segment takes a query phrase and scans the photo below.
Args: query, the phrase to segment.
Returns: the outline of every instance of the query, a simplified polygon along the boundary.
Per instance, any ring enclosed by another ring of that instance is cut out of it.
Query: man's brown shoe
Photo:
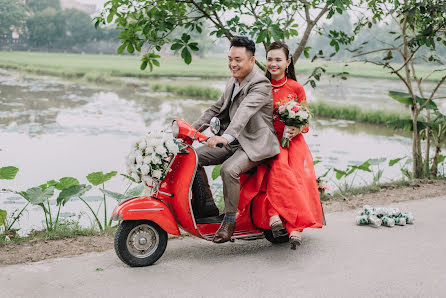
[[[235,229],[235,223],[231,223],[227,221],[223,221],[220,227],[214,236],[213,242],[216,243],[223,243],[231,240],[231,237]]]

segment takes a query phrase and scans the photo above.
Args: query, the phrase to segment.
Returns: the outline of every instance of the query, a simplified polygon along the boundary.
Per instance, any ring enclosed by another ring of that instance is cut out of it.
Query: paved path
[[[296,251],[291,251],[287,245],[272,245],[267,240],[243,241],[218,245],[190,237],[170,241],[163,257],[153,266],[142,268],[130,268],[123,264],[112,251],[93,253],[67,258],[48,260],[35,263],[0,267],[0,297],[222,297],[446,297],[446,197],[408,202],[391,205],[415,213],[416,224],[400,227],[375,229],[354,224],[355,211],[327,214],[328,226],[322,230],[304,231],[304,244]]]

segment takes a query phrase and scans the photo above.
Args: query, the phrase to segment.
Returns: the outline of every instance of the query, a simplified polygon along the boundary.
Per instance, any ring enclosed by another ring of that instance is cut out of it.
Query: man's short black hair
[[[241,36],[235,36],[231,41],[231,47],[235,46],[236,47],[245,47],[247,51],[251,53],[254,57],[255,53],[255,43],[251,40],[245,37]]]

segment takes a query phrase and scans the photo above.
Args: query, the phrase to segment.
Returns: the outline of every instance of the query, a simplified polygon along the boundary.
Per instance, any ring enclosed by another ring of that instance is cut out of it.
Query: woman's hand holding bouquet
[[[301,131],[308,125],[311,117],[308,107],[304,101],[300,103],[294,100],[283,103],[277,103],[278,113],[279,120],[285,124],[285,127],[282,139],[281,140],[281,146],[288,149],[290,140],[290,126],[297,128]]]

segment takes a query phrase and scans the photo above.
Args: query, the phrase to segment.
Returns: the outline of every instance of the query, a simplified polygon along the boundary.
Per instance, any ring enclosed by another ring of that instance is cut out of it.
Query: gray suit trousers
[[[198,159],[199,165],[205,166],[223,164],[220,171],[223,184],[223,193],[225,205],[224,212],[236,212],[238,207],[240,192],[240,184],[239,175],[259,165],[262,161],[253,162],[248,157],[240,145],[236,141],[236,144],[229,144],[221,148],[210,148],[206,145],[197,149]]]

